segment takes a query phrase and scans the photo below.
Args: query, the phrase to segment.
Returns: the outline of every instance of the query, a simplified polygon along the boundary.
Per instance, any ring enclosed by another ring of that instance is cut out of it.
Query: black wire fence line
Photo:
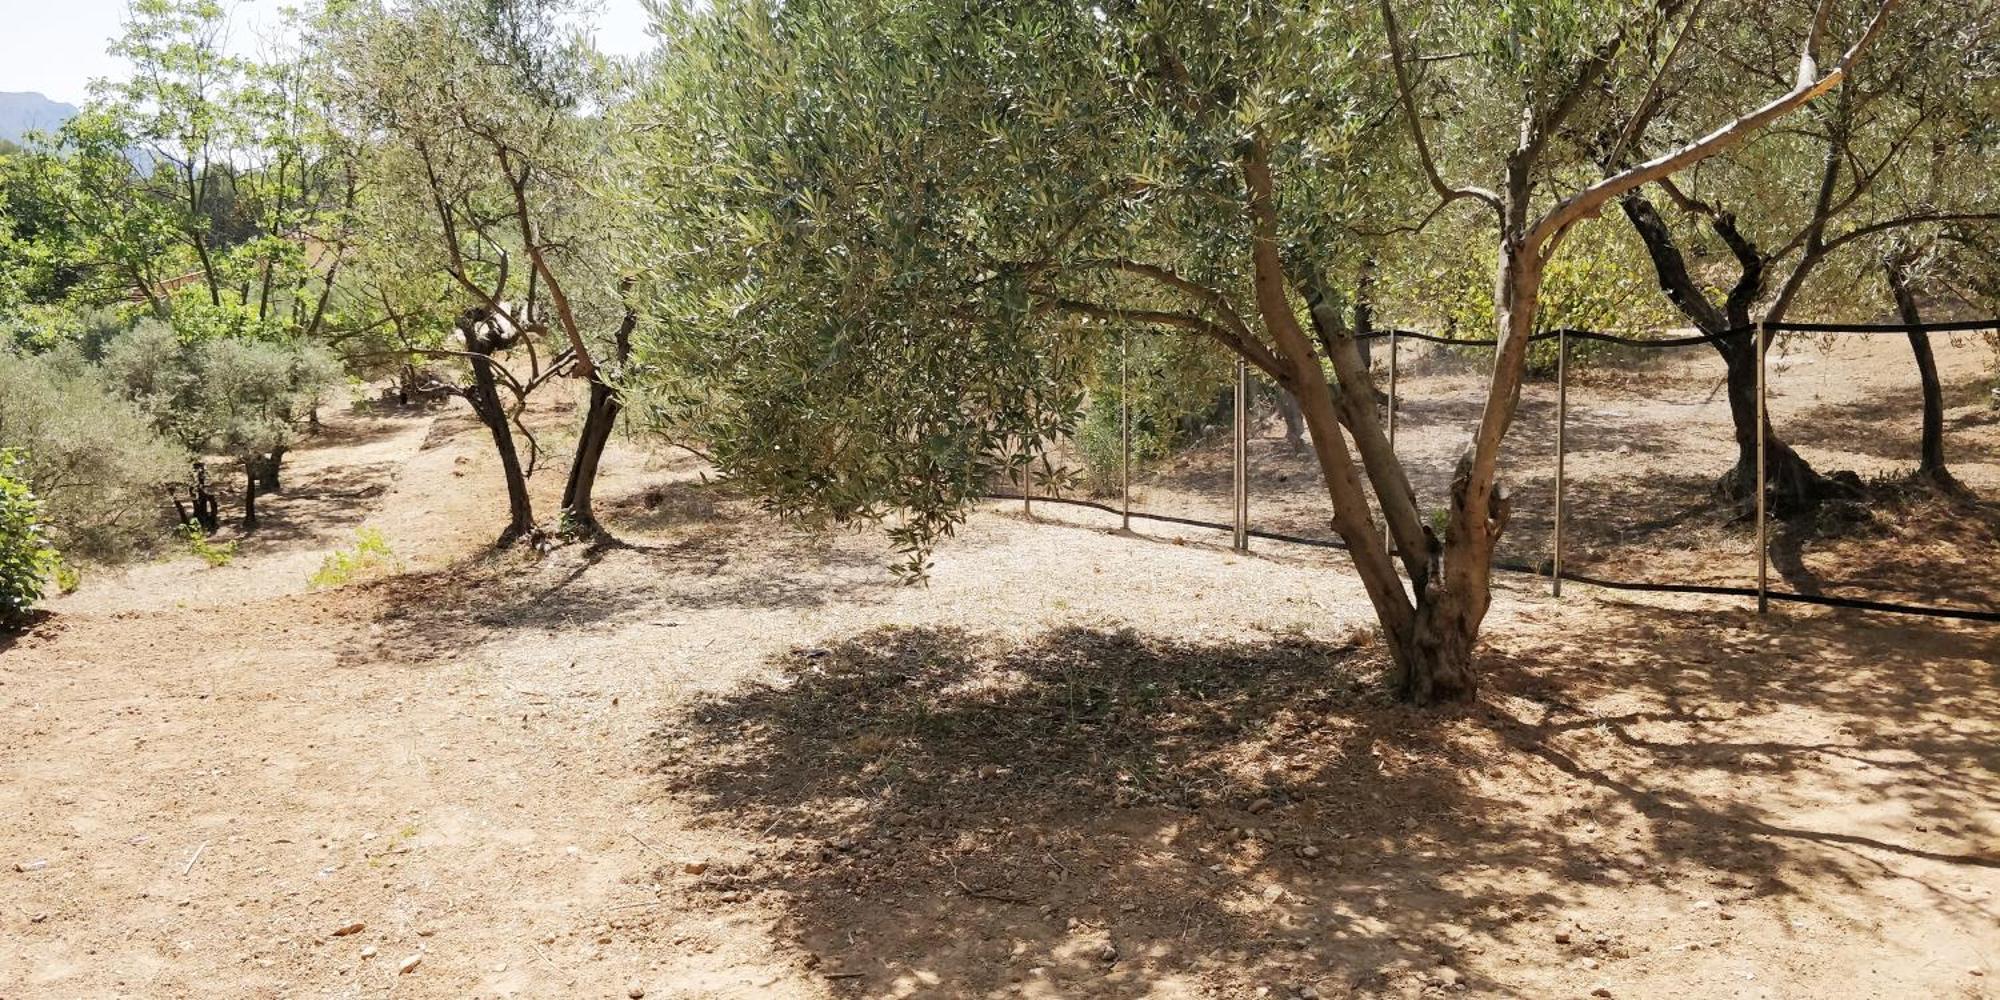
[[[1933,606],[1771,589],[1767,576],[1768,551],[1762,475],[1758,484],[1758,587],[1622,581],[1566,571],[1563,567],[1563,440],[1561,412],[1566,409],[1566,391],[1558,391],[1556,526],[1553,557],[1540,566],[1512,560],[1494,560],[1494,570],[1550,579],[1554,596],[1560,597],[1564,580],[1616,590],[1755,597],[1761,614],[1772,600],[1845,608],[2000,623],[2000,610]],[[1246,552],[1250,537],[1320,548],[1346,549],[1338,539],[1307,537],[1249,527],[1246,458],[1248,372],[1239,359],[1235,379],[1233,525],[1130,509],[1130,435],[1124,351],[1121,340],[1120,408],[1122,508],[1083,499],[1048,496],[1039,499],[1120,515],[1185,526],[1233,532],[1232,548]],[[1920,332],[1949,333],[2000,330],[2000,318],[1917,324],[1776,322],[1747,325],[1718,333],[1668,338],[1642,338],[1567,327],[1530,334],[1530,341],[1558,340],[1566,362],[1568,338],[1592,340],[1639,348],[1673,348],[1691,346],[1747,335],[1775,332],[1867,335]],[[1458,339],[1393,328],[1363,333],[1356,338],[1390,340],[1389,443],[1395,442],[1396,344],[1405,338],[1453,346],[1496,346],[1494,339]],[[1765,381],[1763,374],[1766,336],[1756,338],[1758,378],[1758,423],[1763,425]],[[1035,498],[1024,479],[1022,493],[988,492],[989,499],[1021,500],[1026,508]],[[1566,390],[1566,364],[1558,364],[1559,388]]]
[[[1985,622],[2000,622],[2000,610],[1957,608],[1767,589],[1763,595],[1773,600],[1841,608]],[[1624,581],[1565,571],[1560,575],[1563,580],[1612,590],[1693,594],[1757,598],[1760,592],[1755,588],[1725,585]],[[1230,524],[1136,510],[1125,511],[1099,501],[1055,496],[1024,497],[1021,493],[986,492],[985,499],[1053,503],[1087,508],[1115,515],[1226,532],[1235,529]],[[1348,548],[1340,539],[1303,536],[1252,528],[1246,531],[1250,537],[1290,544],[1342,550]],[[1546,579],[1552,575],[1549,569],[1516,560],[1495,559],[1491,565],[1497,571]]]
[[[1749,335],[1760,329],[1778,333],[1812,333],[1850,335],[1873,335],[1899,333],[1952,333],[2000,330],[2000,317],[1983,319],[1916,324],[1777,322],[1741,326],[1717,333],[1665,338],[1636,337],[1579,328],[1564,328],[1535,332],[1528,339],[1532,342],[1572,338],[1610,343],[1645,349],[1677,348],[1712,343]],[[1354,335],[1355,340],[1407,339],[1460,347],[1498,346],[1495,338],[1453,338],[1398,328],[1372,330]]]

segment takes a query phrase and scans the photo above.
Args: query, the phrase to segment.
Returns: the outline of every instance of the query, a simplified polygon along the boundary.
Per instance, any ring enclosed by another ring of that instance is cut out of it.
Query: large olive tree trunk
[[[1954,489],[1959,486],[1947,467],[1944,442],[1944,411],[1941,382],[1928,332],[1921,329],[1922,316],[1908,273],[1910,259],[1906,252],[1899,250],[1885,258],[1885,273],[1902,322],[1912,328],[1907,335],[1919,373],[1922,398],[1922,422],[1918,476],[1940,487]]]
[[[1477,691],[1472,665],[1473,643],[1487,604],[1485,552],[1490,553],[1490,537],[1462,550],[1444,573],[1437,572],[1439,545],[1423,522],[1405,470],[1389,448],[1357,342],[1332,303],[1324,276],[1311,272],[1289,276],[1278,246],[1274,185],[1261,141],[1247,143],[1241,165],[1250,195],[1252,282],[1256,311],[1273,350],[1263,351],[1244,322],[1232,318],[1231,343],[1297,398],[1332,506],[1334,530],[1342,539],[1378,619],[1397,674],[1397,688],[1404,697],[1423,704],[1470,699]],[[1371,489],[1388,527],[1394,551],[1369,516],[1368,496]],[[1290,296],[1294,287],[1303,294],[1313,331],[1307,335]],[[1483,503],[1476,505],[1479,523],[1485,523]],[[1333,368],[1330,382],[1321,357]]]

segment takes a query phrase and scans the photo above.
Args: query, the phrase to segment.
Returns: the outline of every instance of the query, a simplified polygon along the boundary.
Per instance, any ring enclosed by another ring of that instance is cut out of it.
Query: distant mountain
[[[79,109],[72,105],[52,100],[37,92],[0,92],[0,140],[19,143],[28,131],[51,132],[79,113]]]

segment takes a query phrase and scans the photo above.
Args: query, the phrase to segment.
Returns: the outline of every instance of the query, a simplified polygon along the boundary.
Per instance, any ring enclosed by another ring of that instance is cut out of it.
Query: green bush
[[[11,450],[0,450],[0,628],[19,625],[42,595],[47,580],[59,562],[56,551],[48,542],[40,517],[40,504],[22,475],[20,454]]]
[[[108,346],[103,366],[108,381],[150,417],[158,430],[195,452],[224,455],[247,462],[290,447],[296,429],[342,380],[338,361],[326,350],[313,345],[238,338],[185,339],[164,324],[144,320]]]
[[[21,476],[41,501],[43,520],[53,543],[67,555],[111,562],[161,541],[172,521],[163,486],[187,475],[188,455],[156,433],[145,413],[107,389],[98,370],[72,350],[23,358],[0,349],[0,446],[21,453]]]
[[[1597,219],[1578,224],[1546,271],[1536,317],[1537,330],[1582,329],[1633,335],[1682,327],[1688,323],[1660,293],[1642,243],[1622,219]],[[1447,226],[1398,247],[1383,260],[1377,290],[1377,321],[1454,339],[1481,340],[1495,337],[1494,271],[1497,264],[1497,247]],[[1570,363],[1580,369],[1616,364],[1631,358],[1631,348],[1581,339],[1570,342]],[[1528,363],[1530,373],[1545,376],[1555,373],[1558,345],[1553,339],[1531,345]],[[1481,365],[1490,364],[1492,347],[1443,348]]]
[[[1189,443],[1184,425],[1201,421],[1215,410],[1218,399],[1230,389],[1234,363],[1209,346],[1192,338],[1132,334],[1127,341],[1125,363],[1134,474],[1141,464],[1163,458]],[[1091,357],[1087,380],[1089,402],[1076,434],[1077,453],[1083,467],[1083,486],[1094,495],[1107,496],[1118,490],[1121,458],[1120,391],[1120,352],[1116,337],[1105,337],[1101,348]]]

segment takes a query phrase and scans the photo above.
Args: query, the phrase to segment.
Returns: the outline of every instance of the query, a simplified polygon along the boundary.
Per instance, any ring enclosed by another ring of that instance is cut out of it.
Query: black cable
[[[1764,592],[1771,599],[1834,607],[2000,623],[2000,611],[1927,606],[1772,590]],[[2000,318],[1937,323],[1899,324],[1775,322],[1763,324],[1766,331],[1864,335],[1917,332],[1948,333],[2000,329]],[[1752,324],[1717,333],[1669,338],[1640,338],[1581,329],[1550,330],[1531,334],[1529,341],[1545,341],[1564,336],[1646,349],[1687,347],[1748,335],[1758,328]],[[1613,590],[1755,597],[1759,594],[1752,588],[1715,585],[1619,581],[1565,572],[1562,579]],[[1356,336],[1356,340],[1376,340],[1392,336],[1458,347],[1497,346],[1496,339],[1456,339],[1408,330],[1373,330]],[[1346,549],[1341,541],[1250,529],[1249,537],[1314,547]],[[1221,531],[1234,530],[1232,525],[1134,510],[1129,516],[1153,521]],[[1103,503],[1070,498],[1042,497],[1041,502],[1070,504],[1120,516],[1126,512]],[[1547,577],[1550,573],[1524,563],[1495,560],[1494,570]],[[989,499],[1020,500],[1021,494],[988,493]]]
[[[1938,333],[1972,332],[2000,328],[2000,318],[1937,323],[1905,324],[1774,322],[1763,325],[1767,331],[1779,332],[1867,335],[1919,332]],[[1529,336],[1531,342],[1556,339],[1559,335],[1638,348],[1674,348],[1698,345],[1747,335],[1758,329],[1754,324],[1716,333],[1668,338],[1642,338],[1575,328],[1537,332]],[[1355,340],[1378,340],[1394,335],[1400,338],[1460,347],[1497,346],[1498,340],[1491,338],[1451,338],[1404,329],[1384,330],[1355,335]]]
[[[1774,600],[1850,609],[1987,622],[2000,622],[2000,611],[1919,605],[1767,589],[1766,596]],[[1681,593],[1755,598],[1759,594],[1755,588],[1719,585],[1620,581],[1565,571],[1562,580],[1621,591]],[[1252,537],[1306,546],[1345,550],[1347,545],[1336,539],[1315,538],[1252,529],[1247,532]],[[1221,531],[1233,531],[1233,525],[1133,510],[1130,517]],[[1091,500],[1048,496],[1030,498],[1030,502],[1068,504],[1122,516],[1123,510]],[[1549,572],[1523,562],[1496,559],[1491,566],[1496,571],[1547,578]],[[988,500],[1023,500],[1020,493],[987,493]]]

